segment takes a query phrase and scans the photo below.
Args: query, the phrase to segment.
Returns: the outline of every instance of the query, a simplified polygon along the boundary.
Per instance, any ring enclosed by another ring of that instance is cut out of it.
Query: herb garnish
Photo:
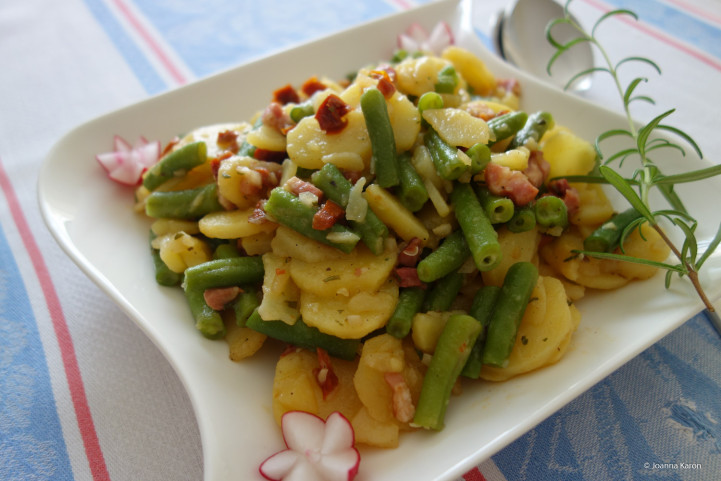
[[[578,251],[584,255],[632,262],[654,266],[666,270],[665,286],[669,287],[674,273],[680,277],[687,276],[707,309],[715,319],[719,319],[699,280],[698,273],[704,263],[718,246],[721,241],[721,224],[713,238],[702,253],[695,234],[698,222],[686,209],[673,187],[678,184],[697,181],[721,174],[721,165],[673,175],[665,175],[649,156],[660,150],[673,149],[685,156],[685,149],[673,140],[656,134],[660,133],[685,142],[702,158],[702,153],[696,142],[685,131],[664,123],[675,109],[667,110],[640,127],[633,121],[630,105],[637,101],[656,104],[649,96],[636,94],[637,87],[649,79],[636,76],[624,89],[618,75],[619,68],[632,63],[642,63],[652,67],[660,76],[661,70],[656,63],[645,57],[631,56],[622,59],[614,64],[595,34],[603,22],[611,17],[629,16],[638,21],[638,15],[629,9],[618,9],[607,12],[597,19],[589,33],[571,17],[568,9],[573,0],[567,0],[564,9],[564,17],[553,20],[546,28],[546,38],[556,50],[546,66],[549,74],[556,60],[576,45],[588,42],[599,51],[603,65],[584,70],[574,75],[565,86],[566,90],[578,80],[598,72],[604,72],[610,75],[622,100],[629,127],[610,130],[598,135],[595,144],[599,164],[592,174],[585,176],[568,176],[569,181],[605,183],[612,185],[641,215],[640,219],[626,227],[621,237],[621,245],[628,234],[645,221],[656,230],[678,260],[677,264],[651,261],[627,255],[604,252]],[[570,25],[579,35],[563,44],[553,37],[553,28],[560,24]],[[628,179],[609,166],[615,162],[620,166],[629,158],[638,158],[640,165]],[[627,146],[605,157],[600,145],[606,140],[618,137],[627,141]],[[653,210],[649,202],[649,192],[656,187],[669,203],[670,209]],[[661,218],[670,221],[671,227],[679,230],[683,236],[683,243],[679,248],[659,225]]]

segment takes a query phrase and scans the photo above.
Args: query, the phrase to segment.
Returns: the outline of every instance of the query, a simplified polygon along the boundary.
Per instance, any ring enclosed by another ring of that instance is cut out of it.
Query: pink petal
[[[452,31],[447,22],[439,22],[434,28],[428,39],[429,48],[433,51],[439,53],[448,46],[454,43],[454,39]]]
[[[114,139],[114,143],[113,143],[115,151],[122,152],[130,151],[132,148],[130,144],[126,140],[121,137],[115,134]]]
[[[398,36],[398,48],[412,53],[420,50],[420,46],[418,42],[406,35],[402,34]]]
[[[139,152],[139,158],[138,160],[141,165],[145,167],[149,167],[155,164],[159,159],[161,151],[161,146],[159,141],[150,142],[146,142],[142,147],[136,147],[135,151]]]
[[[324,455],[321,459],[315,466],[317,470],[321,475],[322,479],[328,481],[348,481],[353,479],[358,471],[360,460],[360,455],[356,448],[351,448],[344,451],[330,455]]]
[[[428,33],[420,24],[416,23],[412,23],[405,31],[405,35],[409,37],[418,43],[420,43],[428,39]]]
[[[282,480],[292,471],[299,461],[302,461],[302,455],[291,450],[284,450],[273,455],[266,459],[259,467],[259,472],[266,478],[272,480]]]
[[[325,429],[325,436],[321,450],[322,454],[346,451],[354,446],[354,432],[351,424],[349,420],[339,412],[332,412],[326,420]]]
[[[281,422],[283,437],[287,447],[300,453],[304,453],[310,450],[320,450],[325,434],[325,423],[322,418],[310,413],[299,411],[289,411],[284,414]]]

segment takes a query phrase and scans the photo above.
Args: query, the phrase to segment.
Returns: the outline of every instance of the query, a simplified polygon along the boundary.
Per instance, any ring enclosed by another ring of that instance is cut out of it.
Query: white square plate
[[[39,180],[40,205],[48,227],[66,252],[146,333],[170,361],[185,384],[196,412],[204,448],[205,480],[261,478],[256,470],[263,459],[284,447],[280,432],[272,417],[271,394],[276,353],[271,348],[239,364],[228,361],[226,343],[206,340],[196,331],[181,289],[162,288],[155,283],[147,245],[148,221],[132,211],[132,192],[108,181],[93,155],[105,151],[115,133],[134,142],[140,135],[163,141],[205,124],[245,120],[268,103],[273,89],[289,83],[298,85],[313,74],[339,78],[367,63],[390,58],[396,43],[396,35],[416,21],[430,30],[440,19],[449,22],[456,35],[456,43],[476,52],[499,77],[516,77],[522,81],[524,110],[551,110],[557,122],[570,127],[585,139],[593,140],[600,131],[624,126],[625,118],[543,84],[506,65],[485,49],[470,27],[470,2],[443,1],[373,22],[279,53],[105,115],[72,130],[55,145],[44,163]],[[662,274],[647,282],[637,283],[616,292],[588,295],[579,305],[584,317],[567,356],[553,367],[503,383],[467,383],[462,396],[452,398],[442,433],[416,432],[403,435],[396,450],[363,449],[359,480],[454,479],[491,456],[699,311],[702,307],[686,281],[675,281],[671,290],[664,290]],[[701,192],[682,189],[691,211],[700,219],[715,219]],[[719,257],[711,257],[706,267],[705,280],[721,278]],[[721,282],[708,283],[711,298],[718,298]],[[708,166],[697,158],[683,159],[688,166]],[[710,239],[714,233],[700,230],[699,239]],[[708,186],[720,191],[721,185],[715,178]]]

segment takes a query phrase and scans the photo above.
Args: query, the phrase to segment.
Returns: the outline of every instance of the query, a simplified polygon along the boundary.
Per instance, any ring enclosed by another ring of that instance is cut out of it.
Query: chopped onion
[[[367,214],[368,207],[368,203],[363,196],[363,191],[366,181],[365,177],[361,177],[353,186],[350,191],[348,202],[346,208],[346,219],[350,221],[363,222]]]
[[[124,185],[134,186],[139,184],[145,171],[159,160],[161,149],[160,142],[156,141],[152,142],[148,142],[145,138],[141,137],[133,147],[124,139],[116,134],[113,141],[114,151],[98,154],[96,155],[96,159],[105,170],[108,176],[113,180]]]

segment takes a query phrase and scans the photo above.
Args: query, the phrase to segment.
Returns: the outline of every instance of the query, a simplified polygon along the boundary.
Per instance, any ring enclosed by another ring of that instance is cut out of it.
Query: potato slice
[[[343,258],[345,254],[337,249],[323,244],[307,237],[292,229],[281,225],[279,226],[271,243],[271,246],[275,254],[282,257],[287,257],[309,263],[316,263]]]
[[[471,52],[461,47],[453,45],[446,48],[442,53],[442,58],[450,61],[459,74],[464,78],[477,94],[484,96],[492,94],[496,87],[496,80],[494,75],[481,59]]]
[[[262,257],[264,268],[264,279],[262,287],[263,299],[257,311],[263,320],[280,320],[292,326],[301,315],[296,306],[300,296],[300,292],[297,286],[293,283],[288,269],[289,259],[271,253],[265,253]]]
[[[596,152],[593,146],[587,141],[577,136],[568,129],[562,126],[557,126],[544,134],[539,144],[539,149],[544,153],[544,159],[548,161],[550,165],[549,178],[573,175],[584,175],[591,171],[595,164]]]
[[[365,118],[360,110],[353,110],[345,116],[348,122],[345,128],[338,133],[328,134],[321,129],[315,117],[311,116],[303,118],[287,135],[287,152],[291,160],[300,167],[311,169],[320,169],[324,166],[323,158],[329,154],[340,153],[354,153],[362,158],[365,166],[369,165],[372,150],[370,140],[365,123]]]
[[[431,109],[423,111],[423,117],[445,142],[453,146],[469,148],[478,143],[487,143],[490,136],[490,130],[486,122],[479,118],[473,116],[468,112],[464,110],[455,108],[444,108],[442,109]]]
[[[273,413],[276,421],[280,426],[280,419],[285,412],[293,410],[302,410],[318,415],[324,419],[334,411],[339,411],[349,419],[353,418],[362,406],[355,389],[353,378],[358,362],[331,358],[332,368],[338,379],[338,384],[325,398],[316,377],[319,367],[318,359],[316,353],[303,349],[296,349],[281,356],[276,365],[273,388]]]
[[[365,245],[360,245],[349,254],[317,262],[310,262],[293,257],[289,265],[289,272],[296,285],[303,291],[323,297],[333,297],[339,294],[346,297],[354,295],[362,291],[369,292],[375,292],[381,287],[390,274],[396,263],[397,255],[394,243],[389,243],[383,254],[376,256]]]
[[[231,315],[224,316],[224,321],[226,328],[226,333],[225,340],[229,347],[229,357],[231,361],[238,362],[256,353],[263,345],[267,336],[258,332],[245,327],[238,326],[235,319],[235,315],[229,311]]]
[[[364,405],[351,420],[355,436],[355,442],[381,448],[393,449],[397,447],[399,443],[399,436],[400,430],[398,424],[393,422],[382,422],[374,418],[369,414],[368,410]]]
[[[210,238],[227,239],[235,239],[243,237],[247,237],[261,233],[271,232],[277,228],[277,224],[271,222],[257,223],[249,222],[249,218],[255,210],[255,206],[242,210],[222,211],[218,211],[207,214],[198,221],[198,226],[201,233]]]
[[[518,331],[516,340],[507,367],[499,368],[483,365],[480,377],[485,380],[494,381],[502,381],[518,375],[532,371],[558,360],[557,354],[563,343],[567,344],[569,336],[575,329],[575,324],[570,311],[563,285],[559,280],[552,277],[540,277]]]
[[[312,292],[302,290],[300,296],[300,314],[306,324],[317,328],[322,332],[344,339],[359,339],[377,329],[383,327],[394,311],[398,297],[398,284],[393,278],[388,278],[377,292],[362,291],[350,296],[341,294],[330,297],[322,296]]]
[[[501,247],[501,261],[496,267],[489,271],[482,272],[481,275],[485,284],[492,285],[500,287],[503,283],[506,273],[512,264],[518,262],[525,261],[537,263],[537,254],[538,246],[541,240],[541,236],[537,230],[533,229],[525,232],[513,233],[504,227],[498,228],[498,240]]]

